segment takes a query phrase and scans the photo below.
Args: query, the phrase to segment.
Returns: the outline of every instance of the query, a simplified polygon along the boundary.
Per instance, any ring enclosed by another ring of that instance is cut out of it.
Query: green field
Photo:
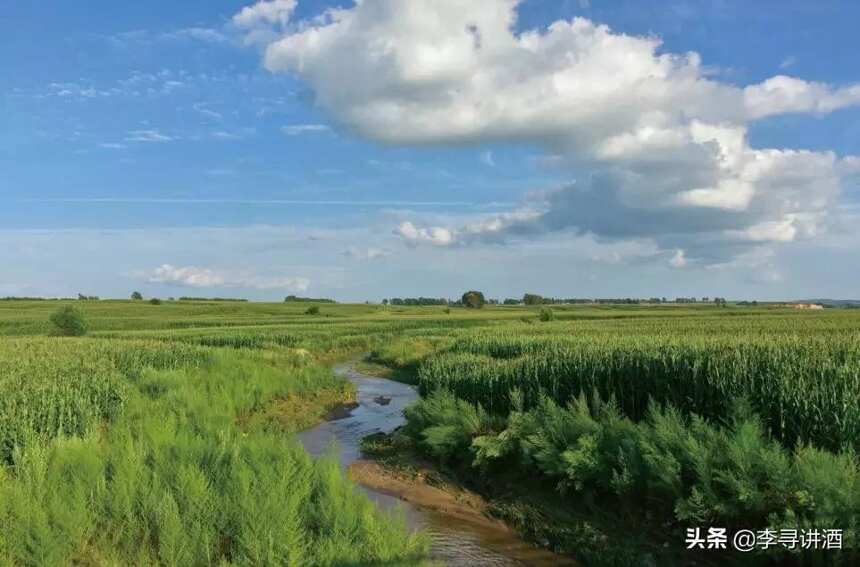
[[[408,535],[401,519],[380,514],[344,477],[332,459],[312,461],[290,435],[323,417],[329,406],[350,397],[348,385],[329,371],[333,362],[366,354],[397,378],[418,384],[423,399],[409,411],[402,438],[441,468],[492,496],[531,491],[555,505],[525,510],[501,498],[497,513],[533,537],[592,564],[668,564],[679,559],[686,526],[844,529],[844,547],[854,547],[860,523],[860,310],[803,311],[773,307],[657,306],[555,306],[553,321],[541,322],[537,308],[489,306],[483,309],[321,304],[319,315],[307,315],[308,304],[94,301],[67,302],[81,309],[90,327],[85,338],[53,337],[49,316],[65,302],[0,302],[0,526],[0,565],[238,564],[350,565],[415,564],[427,551],[426,538]],[[794,561],[851,564],[850,553],[796,552]],[[624,545],[606,545],[614,524],[644,527]],[[553,514],[546,530],[528,530]],[[660,545],[668,533],[677,537],[668,547]]]

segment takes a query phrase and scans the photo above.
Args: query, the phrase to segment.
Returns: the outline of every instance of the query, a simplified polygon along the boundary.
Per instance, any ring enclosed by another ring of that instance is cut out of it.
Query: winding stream
[[[424,509],[389,495],[362,487],[369,497],[381,508],[400,508],[410,528],[424,530],[431,538],[431,558],[453,566],[513,566],[526,565],[541,566],[558,565],[561,558],[545,551],[537,549],[505,530],[493,529]],[[363,437],[376,432],[391,432],[405,422],[402,411],[419,397],[414,387],[397,382],[362,374],[347,364],[335,367],[335,373],[347,378],[356,385],[358,406],[347,417],[323,423],[298,435],[299,440],[310,454],[317,457],[326,453],[335,441],[342,466],[346,468],[361,457],[360,442]],[[391,401],[384,405],[380,403],[380,396]]]

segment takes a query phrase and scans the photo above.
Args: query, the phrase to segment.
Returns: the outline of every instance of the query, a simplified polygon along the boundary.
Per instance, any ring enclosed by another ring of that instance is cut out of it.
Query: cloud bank
[[[726,265],[740,257],[757,257],[760,248],[811,238],[825,231],[839,199],[843,177],[856,171],[856,158],[840,158],[834,153],[750,147],[747,132],[750,122],[786,113],[826,113],[860,103],[860,85],[834,86],[780,75],[746,88],[720,81],[707,72],[696,53],[663,53],[659,38],[626,35],[584,18],[554,22],[544,30],[516,31],[518,0],[463,2],[456,0],[364,0],[349,8],[332,9],[309,21],[291,22],[295,1],[261,2],[240,12],[233,21],[265,39],[264,65],[271,71],[297,74],[311,86],[318,105],[346,127],[369,139],[391,144],[525,143],[541,146],[549,156],[576,172],[576,182],[532,197],[525,209],[458,227],[423,226],[417,222],[402,222],[394,231],[410,245],[457,246],[563,231],[590,235],[602,240],[651,239],[665,255],[671,266]],[[260,26],[272,27],[268,36],[260,36]]]
[[[191,266],[179,267],[168,264],[163,264],[154,270],[145,278],[148,283],[157,283],[196,288],[211,288],[215,287],[234,288],[247,288],[261,290],[268,290],[281,289],[293,292],[304,292],[309,288],[310,282],[307,278],[297,277],[261,277],[251,274],[231,274],[211,269]]]

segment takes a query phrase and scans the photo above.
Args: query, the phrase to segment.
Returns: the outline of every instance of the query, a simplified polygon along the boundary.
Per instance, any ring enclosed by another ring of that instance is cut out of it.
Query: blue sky
[[[0,199],[0,295],[73,295],[79,292],[121,297],[138,288],[148,295],[231,295],[270,300],[294,293],[360,300],[403,295],[455,296],[473,286],[500,297],[532,292],[569,296],[723,295],[766,299],[856,295],[860,156],[859,6],[853,2],[677,1],[651,8],[632,0],[492,0],[464,9],[453,0],[338,2],[275,0],[249,2],[198,0],[173,2],[14,3],[0,13]]]

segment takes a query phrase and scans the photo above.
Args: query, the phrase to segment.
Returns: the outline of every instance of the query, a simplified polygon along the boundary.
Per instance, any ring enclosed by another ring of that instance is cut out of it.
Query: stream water
[[[560,564],[560,558],[542,550],[537,549],[505,530],[495,530],[418,507],[395,497],[362,487],[369,497],[381,508],[388,509],[398,507],[402,512],[410,528],[424,530],[431,538],[431,558],[452,566],[518,566],[522,565],[545,566]],[[357,405],[347,417],[327,422],[299,434],[298,438],[308,452],[315,457],[325,454],[335,441],[342,467],[346,468],[361,457],[360,442],[363,437],[376,432],[391,432],[404,423],[403,409],[419,398],[416,390],[409,385],[360,373],[349,365],[342,365],[335,368],[336,373],[347,378],[357,386]]]

